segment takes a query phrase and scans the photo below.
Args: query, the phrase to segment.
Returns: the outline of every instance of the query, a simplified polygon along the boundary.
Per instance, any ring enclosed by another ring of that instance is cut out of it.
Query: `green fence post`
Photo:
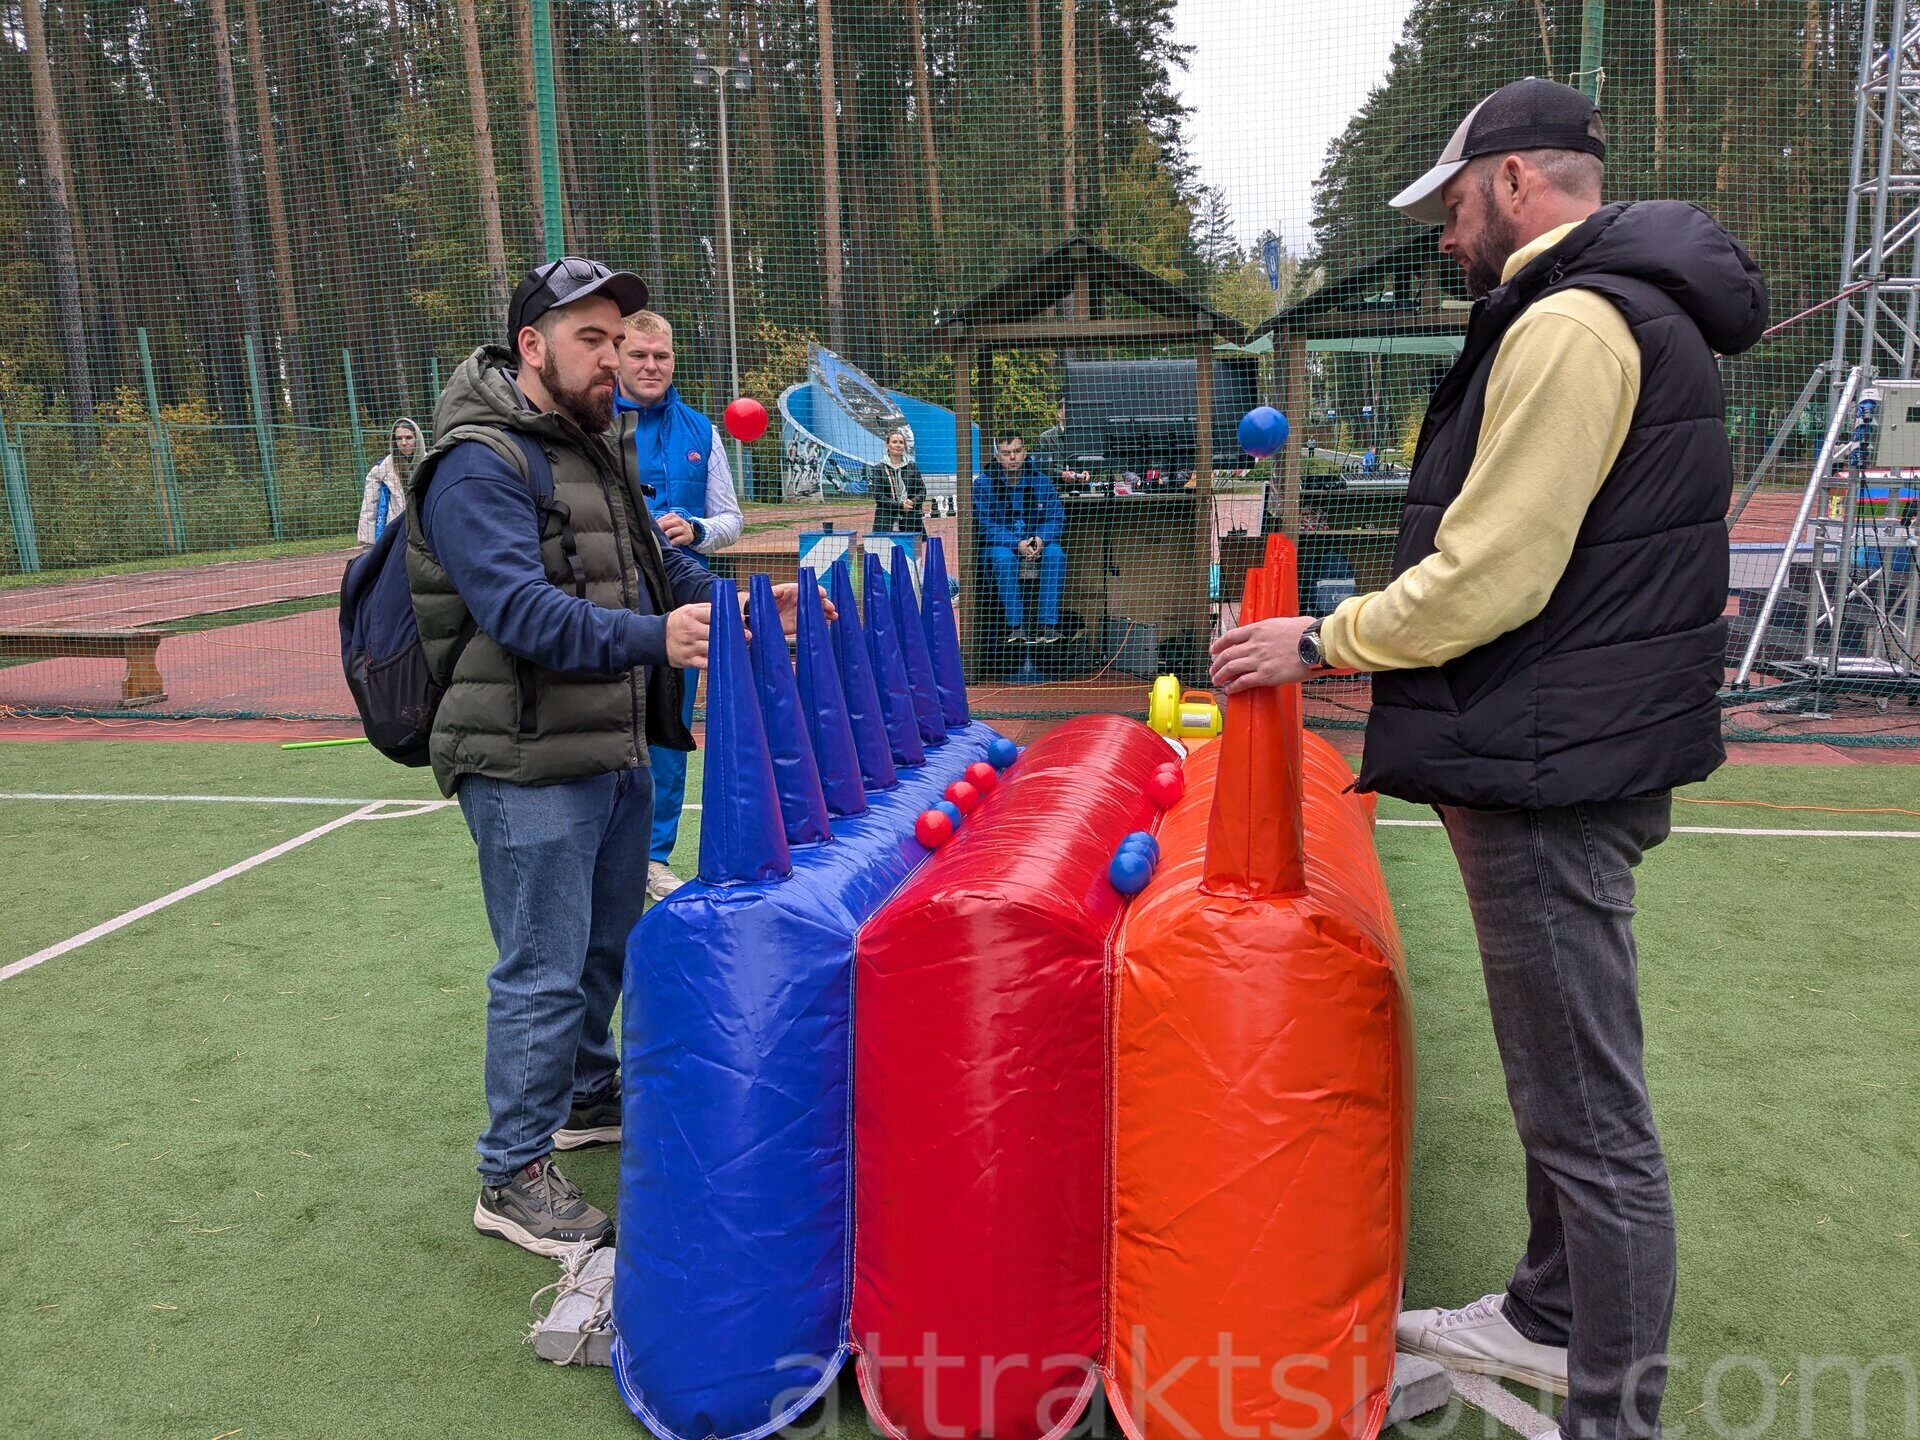
[[[136,329],[137,343],[141,363],[151,433],[150,454],[154,470],[157,502],[160,508],[166,547],[170,554],[179,554],[185,549],[184,528],[176,469],[158,398],[154,369],[146,327]]]
[[[442,389],[441,365],[438,356],[432,356],[430,360],[431,397],[427,428],[430,432],[433,427],[433,415],[437,408]],[[431,439],[430,433],[426,438]]]
[[[364,437],[359,414],[356,385],[350,351],[344,347],[341,352],[345,381],[351,443],[358,468],[356,478],[363,477],[369,467],[364,448]]]
[[[1579,71],[1575,78],[1579,88],[1597,105],[1599,101],[1602,77],[1602,56],[1605,10],[1604,0],[1585,0],[1583,11]]]
[[[269,414],[261,381],[257,350],[251,333],[242,336],[250,386],[254,427],[272,536],[275,541],[283,540],[282,512]]]
[[[8,437],[3,414],[0,416],[0,481],[4,482],[5,499],[14,537],[16,556],[22,573],[36,573],[41,569],[36,530],[26,483],[23,450]]]
[[[551,41],[550,0],[531,0],[530,10],[539,148],[541,159],[545,258],[550,261],[565,254],[553,57]]]

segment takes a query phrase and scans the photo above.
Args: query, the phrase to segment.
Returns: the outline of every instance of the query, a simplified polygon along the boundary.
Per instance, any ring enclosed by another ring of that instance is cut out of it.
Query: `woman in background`
[[[895,427],[886,436],[886,453],[883,459],[866,467],[865,478],[870,492],[875,498],[875,510],[870,532],[925,534],[922,512],[926,501],[925,482],[915,462],[908,458],[906,432]]]
[[[414,462],[425,449],[424,438],[415,422],[402,416],[395,422],[390,435],[390,452],[369,469],[365,478],[363,499],[358,518],[357,537],[360,544],[371,545],[377,540],[391,519],[405,510],[405,489]]]

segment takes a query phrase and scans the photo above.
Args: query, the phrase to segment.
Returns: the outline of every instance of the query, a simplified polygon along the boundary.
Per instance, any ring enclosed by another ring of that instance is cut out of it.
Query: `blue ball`
[[[958,807],[951,802],[943,799],[937,802],[932,808],[946,815],[957,830],[962,824],[964,817]]]
[[[1268,458],[1281,450],[1285,445],[1289,431],[1289,423],[1284,415],[1272,406],[1262,405],[1251,410],[1242,417],[1238,427],[1238,437],[1241,447],[1250,455],[1258,459]]]
[[[1113,858],[1109,867],[1109,878],[1114,888],[1122,894],[1133,895],[1144,889],[1151,879],[1153,865],[1139,850],[1122,848]]]
[[[1130,833],[1122,839],[1120,849],[1137,849],[1146,853],[1151,863],[1157,863],[1161,853],[1158,843],[1149,832],[1142,830]]]
[[[987,754],[990,762],[999,770],[1004,770],[1013,764],[1019,755],[1018,747],[1010,740],[1004,737],[996,737],[989,745]]]

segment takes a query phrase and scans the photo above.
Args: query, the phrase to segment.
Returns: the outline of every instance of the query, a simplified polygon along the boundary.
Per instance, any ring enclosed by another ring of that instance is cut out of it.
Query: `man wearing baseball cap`
[[[1416,452],[1390,585],[1347,600],[1326,620],[1272,620],[1234,629],[1214,644],[1214,680],[1231,692],[1341,668],[1374,673],[1361,786],[1437,807],[1454,850],[1477,931],[1495,1035],[1526,1160],[1527,1249],[1506,1287],[1462,1308],[1409,1311],[1400,1318],[1400,1347],[1567,1396],[1561,1432],[1585,1440],[1657,1436],[1677,1268],[1669,1181],[1644,1076],[1633,922],[1635,866],[1668,835],[1672,787],[1705,779],[1724,759],[1717,694],[1723,680],[1731,468],[1716,357],[1753,346],[1765,325],[1765,285],[1746,251],[1700,209],[1673,201],[1601,205],[1605,128],[1587,96],[1551,81],[1527,78],[1494,91],[1459,123],[1434,165],[1390,202],[1413,219],[1443,226],[1438,247],[1460,265],[1475,303],[1460,357],[1431,398]]]
[[[652,811],[649,744],[693,748],[681,716],[680,671],[705,667],[712,576],[660,540],[643,489],[610,433],[622,318],[645,307],[648,289],[637,276],[571,255],[533,269],[512,293],[505,346],[480,347],[453,374],[435,409],[436,444],[411,477],[407,510],[421,522],[406,555],[414,608],[431,673],[446,688],[430,733],[431,764],[444,794],[456,796],[478,850],[481,885],[498,958],[488,977],[485,1078],[489,1123],[478,1141],[480,1184],[475,1227],[546,1256],[607,1239],[612,1225],[553,1164],[551,1151],[619,1138],[618,1061],[609,1022],[621,987],[626,941],[644,906]],[[792,586],[779,595],[783,612],[793,610]]]

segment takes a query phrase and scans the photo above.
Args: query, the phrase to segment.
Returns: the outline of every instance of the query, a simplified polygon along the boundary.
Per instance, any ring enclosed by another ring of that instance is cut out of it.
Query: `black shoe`
[[[565,1124],[553,1135],[554,1149],[569,1150],[597,1144],[618,1144],[621,1139],[621,1096],[617,1073],[612,1084],[599,1095],[585,1101],[575,1100]]]
[[[580,1246],[598,1246],[612,1237],[613,1224],[606,1214],[586,1202],[577,1187],[564,1177],[548,1156],[522,1168],[502,1187],[482,1186],[474,1213],[474,1227],[484,1233],[495,1235],[536,1254],[557,1258]]]
[[[1008,632],[1006,643],[1010,645],[1028,645],[1032,642],[1024,627],[1015,627]]]
[[[1038,644],[1049,645],[1059,643],[1063,638],[1062,633],[1056,625],[1043,625],[1039,633]]]

